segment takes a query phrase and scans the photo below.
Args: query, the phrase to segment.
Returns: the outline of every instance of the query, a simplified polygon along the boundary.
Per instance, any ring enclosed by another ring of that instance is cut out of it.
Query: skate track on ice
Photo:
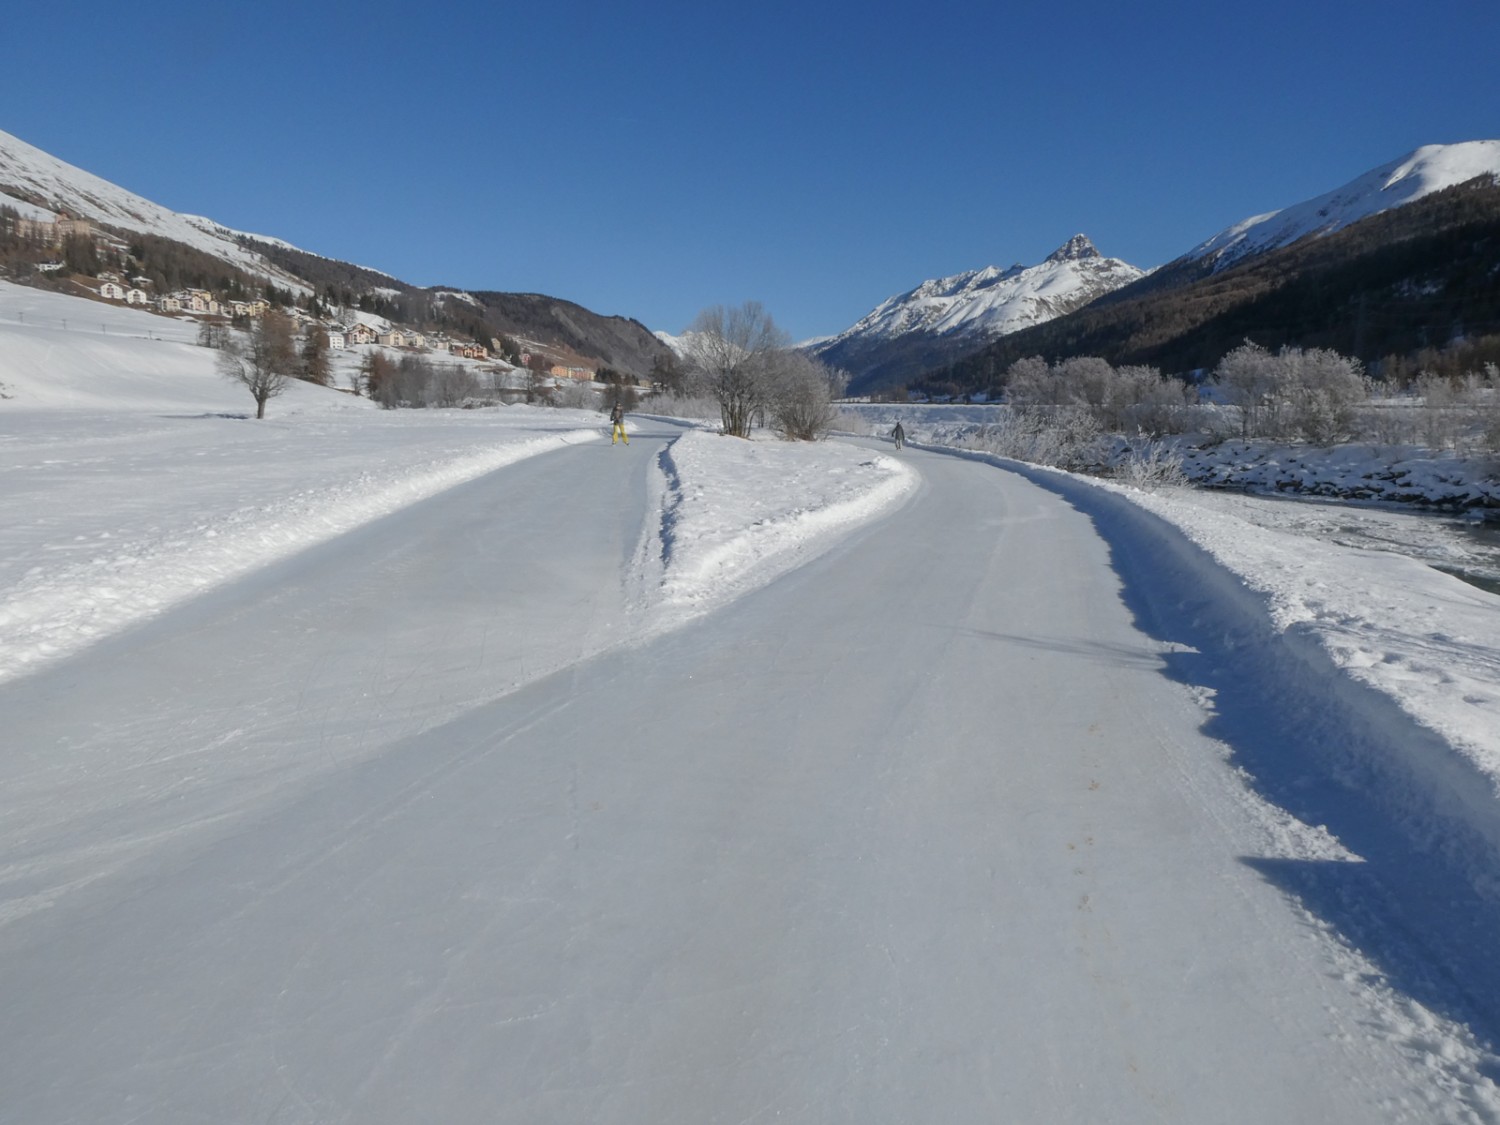
[[[1210,608],[1165,618],[1151,596],[1153,563],[1110,548],[1089,518],[1055,491],[990,465],[909,450],[924,483],[910,502],[777,581],[681,628],[631,644],[641,531],[659,518],[658,456],[677,431],[661,424],[620,447],[580,445],[505,468],[254,573],[35,675],[0,686],[10,751],[0,768],[6,846],[0,899],[0,1122],[17,1122],[1189,1122],[1497,1120],[1486,1059],[1454,1021],[1496,1033],[1495,974],[1465,948],[1493,948],[1493,914],[1449,871],[1401,842],[1442,811],[1410,811],[1410,833],[1381,830],[1386,804],[1347,800],[1311,754],[1328,729],[1299,734],[1266,693],[1295,694],[1298,671],[1268,669],[1257,637],[1228,635]],[[1334,830],[1364,861],[1277,807]],[[1461,917],[1464,941],[1440,944]]]

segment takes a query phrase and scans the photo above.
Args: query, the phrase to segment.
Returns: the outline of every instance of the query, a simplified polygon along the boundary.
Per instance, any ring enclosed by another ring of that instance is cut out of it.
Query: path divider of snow
[[[359,474],[275,498],[271,503],[240,508],[155,539],[113,543],[110,555],[30,575],[0,596],[0,682],[43,666],[219,584],[286,557],[455,486],[524,459],[574,444],[601,440],[602,430],[579,429],[490,446],[479,452]]]
[[[915,471],[892,457],[838,442],[804,443],[745,441],[694,430],[673,441],[659,456],[660,521],[648,531],[641,552],[644,608],[655,611],[659,631],[719,607],[801,565],[830,548],[851,530],[884,514],[908,498],[921,482]]]
[[[1325,827],[1368,863],[1382,855],[1390,867],[1431,870],[1412,860],[1414,852],[1435,857],[1485,899],[1500,903],[1500,728],[1494,718],[1495,638],[1492,608],[1474,605],[1468,619],[1479,635],[1469,637],[1421,636],[1419,622],[1377,620],[1390,609],[1376,590],[1357,586],[1359,579],[1420,587],[1451,599],[1483,597],[1459,581],[1398,555],[1364,559],[1358,569],[1338,570],[1338,559],[1309,560],[1314,544],[1271,546],[1260,560],[1251,541],[1267,533],[1228,516],[1191,518],[1163,496],[985,454],[941,449],[948,454],[995,464],[1059,495],[1089,517],[1109,546],[1125,600],[1144,630],[1168,644],[1167,672],[1202,693],[1210,713],[1204,729],[1225,742],[1264,796],[1309,824]],[[1453,639],[1453,653],[1424,667],[1412,647]],[[1452,682],[1464,653],[1486,662],[1470,685]],[[1306,559],[1307,572],[1287,575],[1285,559]],[[1347,585],[1342,597],[1331,597],[1331,583]]]

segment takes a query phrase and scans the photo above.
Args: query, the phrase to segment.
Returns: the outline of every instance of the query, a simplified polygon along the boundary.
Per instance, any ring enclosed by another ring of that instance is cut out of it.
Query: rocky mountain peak
[[[1059,262],[1101,258],[1101,254],[1087,236],[1081,233],[1075,235],[1050,255],[1045,261],[1052,262]]]

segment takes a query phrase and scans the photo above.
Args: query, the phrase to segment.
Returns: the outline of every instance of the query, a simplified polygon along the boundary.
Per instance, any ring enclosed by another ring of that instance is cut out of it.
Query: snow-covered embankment
[[[656,610],[655,628],[668,628],[721,606],[823,553],[843,536],[902,502],[914,492],[920,480],[915,471],[892,457],[834,441],[810,444],[734,440],[694,429],[664,448],[659,458],[659,525],[647,529],[639,562],[644,604]]]

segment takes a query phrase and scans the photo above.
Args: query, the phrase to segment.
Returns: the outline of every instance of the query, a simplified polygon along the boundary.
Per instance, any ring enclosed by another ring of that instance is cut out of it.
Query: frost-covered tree
[[[1354,429],[1354,407],[1368,396],[1360,362],[1329,350],[1286,347],[1274,355],[1258,345],[1247,342],[1222,358],[1213,376],[1232,404],[1240,409],[1242,435],[1286,440],[1300,438],[1325,445],[1349,437]]]
[[[1239,408],[1242,437],[1279,436],[1278,416],[1284,398],[1283,367],[1273,355],[1259,345],[1247,341],[1221,359],[1214,372],[1214,381],[1223,391],[1230,404]]]
[[[755,417],[769,407],[773,388],[777,353],[786,349],[790,341],[760,304],[752,301],[733,309],[717,306],[702,311],[689,327],[684,343],[685,359],[696,386],[718,403],[724,435],[748,437]]]
[[[1328,349],[1312,349],[1284,348],[1278,356],[1284,368],[1283,382],[1290,396],[1289,422],[1304,439],[1318,444],[1326,445],[1350,438],[1354,428],[1355,407],[1368,397],[1361,362]]]
[[[1018,405],[1056,405],[1058,389],[1052,378],[1052,370],[1046,361],[1038,356],[1020,358],[1008,368],[1005,378],[1007,402]]]
[[[800,352],[785,349],[774,358],[769,394],[771,415],[778,430],[788,439],[810,441],[823,437],[832,426],[836,413],[832,404],[847,382],[844,374]]]

